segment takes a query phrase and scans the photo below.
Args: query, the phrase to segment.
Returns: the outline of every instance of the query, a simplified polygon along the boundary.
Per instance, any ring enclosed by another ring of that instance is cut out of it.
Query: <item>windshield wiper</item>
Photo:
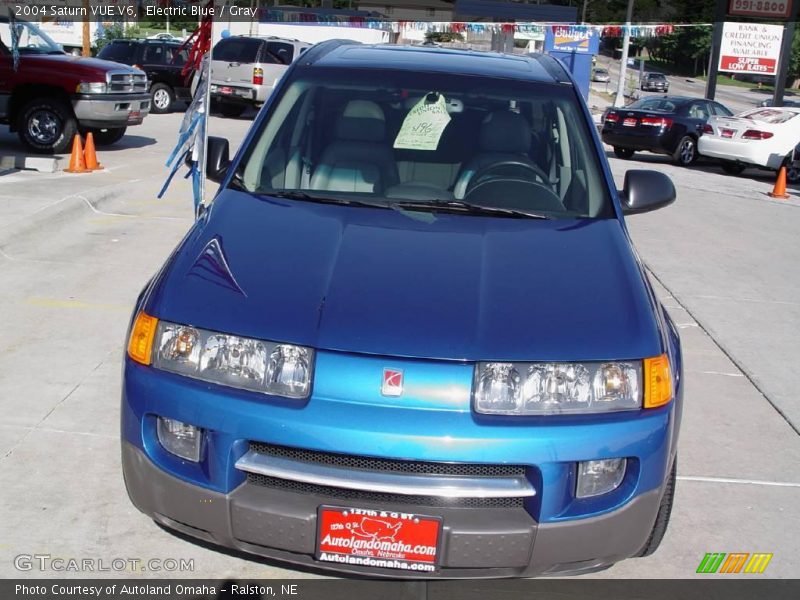
[[[362,206],[376,208],[390,208],[388,204],[377,202],[370,202],[365,200],[325,196],[313,194],[299,190],[274,190],[270,191],[258,191],[257,193],[274,197],[318,203],[351,206]]]
[[[395,206],[404,210],[446,210],[470,214],[499,215],[508,216],[518,218],[545,219],[551,219],[552,217],[539,213],[517,209],[502,207],[496,207],[473,204],[457,200],[436,199],[428,201],[407,201],[396,203]]]

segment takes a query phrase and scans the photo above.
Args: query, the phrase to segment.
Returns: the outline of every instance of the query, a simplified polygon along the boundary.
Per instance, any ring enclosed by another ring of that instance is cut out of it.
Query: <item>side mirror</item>
[[[676,198],[676,193],[673,183],[669,177],[660,172],[651,170],[631,170],[626,172],[623,189],[620,193],[620,198],[624,214],[637,214],[655,210],[671,204]]]
[[[229,144],[227,139],[209,135],[208,140],[206,156],[206,174],[208,179],[217,182],[221,182],[225,176],[230,165],[229,152]]]

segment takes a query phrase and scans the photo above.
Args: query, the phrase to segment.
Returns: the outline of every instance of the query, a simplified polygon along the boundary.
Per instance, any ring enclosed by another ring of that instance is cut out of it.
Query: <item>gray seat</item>
[[[351,100],[346,106],[336,125],[335,139],[323,152],[311,178],[310,188],[314,190],[376,193],[381,194],[388,188],[399,183],[398,171],[392,149],[386,142],[386,126],[384,113],[378,104],[363,100]]]
[[[524,117],[517,113],[505,110],[489,113],[482,122],[479,137],[479,152],[462,169],[456,181],[454,188],[454,196],[458,199],[463,199],[470,183],[475,174],[492,165],[501,163],[505,161],[516,161],[535,167],[535,163],[531,160],[528,154],[531,148],[531,131],[530,126]]]

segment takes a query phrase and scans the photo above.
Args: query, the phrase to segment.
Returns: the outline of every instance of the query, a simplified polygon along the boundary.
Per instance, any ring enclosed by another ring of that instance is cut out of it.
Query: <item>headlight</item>
[[[107,84],[103,82],[81,82],[77,87],[77,93],[92,94],[101,94],[107,92]]]
[[[160,321],[156,333],[153,366],[171,372],[225,385],[291,398],[307,398],[310,392],[313,362],[313,350],[305,347],[277,343],[218,333],[197,328]]]
[[[642,407],[641,376],[641,362],[576,363],[478,363],[475,372],[474,408],[479,414],[538,415],[574,413],[593,413],[636,409]]]

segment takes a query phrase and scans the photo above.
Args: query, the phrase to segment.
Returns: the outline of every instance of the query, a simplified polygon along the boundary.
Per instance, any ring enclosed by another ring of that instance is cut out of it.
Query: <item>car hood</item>
[[[112,70],[119,71],[128,71],[132,73],[139,73],[140,71],[130,66],[102,59],[76,56],[68,54],[52,55],[21,55],[22,65],[25,69],[35,69],[47,71],[56,70],[78,76],[88,76],[102,74]]]
[[[227,189],[218,196],[209,212],[192,229],[167,264],[148,297],[144,310],[162,319],[228,333],[340,351],[409,357],[479,360],[556,360],[631,359],[660,354],[661,341],[650,294],[621,224],[615,220],[535,220],[420,213],[259,198]]]

